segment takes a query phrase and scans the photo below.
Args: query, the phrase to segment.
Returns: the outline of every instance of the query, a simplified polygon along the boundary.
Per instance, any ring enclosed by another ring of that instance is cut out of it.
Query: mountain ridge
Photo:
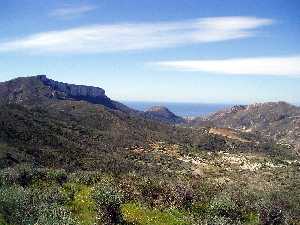
[[[165,113],[173,118],[174,114],[165,108],[159,107],[154,107],[149,114],[132,110],[121,104],[111,108],[106,105],[88,101],[90,99],[80,99],[74,98],[74,91],[77,95],[89,97],[92,92],[84,89],[72,91],[68,84],[45,80],[44,76],[20,78],[0,84],[0,98],[2,105],[2,110],[0,117],[1,136],[3,142],[24,150],[29,157],[38,156],[36,160],[40,163],[56,163],[48,159],[54,158],[53,152],[59,152],[63,165],[67,166],[66,162],[73,158],[72,154],[81,156],[84,163],[73,161],[79,163],[70,167],[76,167],[90,168],[84,158],[96,158],[100,155],[112,155],[116,152],[124,157],[130,153],[127,149],[151,148],[153,143],[162,141],[169,144],[176,144],[188,149],[192,147],[209,151],[218,151],[222,150],[248,152],[280,153],[277,148],[272,149],[272,143],[268,144],[257,136],[245,135],[239,132],[231,132],[230,136],[224,136],[210,132],[207,128],[194,129],[183,126],[175,126],[167,121],[161,120],[166,118]],[[105,93],[103,89],[97,89],[98,93],[94,94],[102,99]],[[107,97],[112,105],[117,103]],[[68,151],[72,152],[70,157]],[[153,113],[157,113],[153,118]],[[26,146],[28,142],[30,147]]]
[[[0,82],[0,103],[13,103],[25,105],[30,107],[37,104],[46,105],[57,100],[65,100],[86,101],[95,104],[102,105],[113,110],[118,110],[132,115],[144,117],[144,118],[166,123],[182,123],[185,121],[180,117],[175,115],[167,109],[169,115],[168,116],[153,112],[144,112],[133,109],[117,101],[112,100],[105,94],[105,90],[99,87],[83,85],[72,84],[56,81],[49,78],[45,75],[35,75],[37,76],[21,77],[4,82]]]
[[[300,147],[300,107],[295,106],[283,101],[273,102],[258,103],[247,105],[241,105],[235,106],[229,109],[219,111],[206,117],[199,117],[188,121],[188,125],[193,126],[209,126],[223,128],[230,128],[239,130],[245,132],[251,132],[256,133],[258,132],[265,137],[282,144],[290,145],[296,149],[299,153]]]
[[[287,146],[278,144],[259,135],[227,128],[199,127],[188,127],[146,118],[143,114],[111,108],[100,103],[91,102],[89,98],[82,99],[72,96],[70,90],[65,90],[68,86],[63,83],[61,88],[47,86],[36,77],[20,79],[0,84],[0,224],[67,224],[71,225],[86,224],[132,224],[151,224],[159,218],[159,225],[195,225],[204,220],[206,224],[298,224],[299,214],[299,159]],[[166,108],[156,107],[151,110],[161,116],[174,116]],[[74,92],[81,96],[91,92],[79,90]]]

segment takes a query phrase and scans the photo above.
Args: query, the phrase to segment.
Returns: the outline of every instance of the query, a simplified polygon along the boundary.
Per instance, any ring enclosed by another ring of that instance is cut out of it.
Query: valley
[[[299,108],[282,102],[233,107],[229,110],[217,112],[205,118],[199,117],[192,120],[185,120],[163,107],[155,107],[145,112],[132,109],[109,98],[102,88],[62,83],[49,79],[45,76],[38,76],[18,78],[0,84],[0,224],[8,225],[93,224],[156,224],[160,225],[203,224],[298,224],[300,220],[300,180],[299,171],[300,167],[297,129]]]

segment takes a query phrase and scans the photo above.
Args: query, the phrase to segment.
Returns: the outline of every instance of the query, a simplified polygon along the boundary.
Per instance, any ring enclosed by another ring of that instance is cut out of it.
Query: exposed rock
[[[9,81],[0,83],[0,103],[15,103],[29,106],[38,105],[47,105],[51,102],[58,100],[67,100],[86,101],[90,103],[102,105],[111,109],[123,111],[130,112],[134,113],[135,111],[120,103],[113,101],[105,95],[104,89],[96,87],[81,85],[69,84],[56,81],[50,79],[45,75],[37,75],[37,76],[17,78]]]
[[[106,97],[105,92],[102,88],[90,86],[78,85],[64,83],[52,80],[47,78],[46,75],[38,75],[37,78],[41,80],[44,84],[50,87],[54,90],[66,93],[68,96],[77,97],[93,97],[91,98]]]
[[[240,137],[239,133],[232,129],[226,128],[210,128],[209,131],[209,133],[222,136],[232,139],[237,140],[243,142],[250,142],[250,141],[245,139],[241,137]]]
[[[121,103],[110,99],[110,98],[105,95],[105,90],[98,87],[71,84],[55,81],[49,78],[45,75],[37,75],[37,76],[17,78],[9,81],[0,83],[0,104],[5,104],[10,103],[21,104],[28,107],[37,106],[49,106],[51,102],[53,104],[57,101],[63,100],[78,101],[85,101],[94,104],[102,105],[108,108],[125,112],[130,115],[137,116],[162,122],[169,123],[180,123],[184,121],[183,119],[175,115],[167,109],[164,109],[159,112],[146,112],[146,113],[132,109]]]

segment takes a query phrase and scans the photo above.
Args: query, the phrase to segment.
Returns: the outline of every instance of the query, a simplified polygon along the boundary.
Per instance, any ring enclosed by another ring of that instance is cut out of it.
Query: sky
[[[285,101],[296,104],[300,104],[300,0],[172,0],[55,0],[0,0],[0,81],[5,81],[21,76],[30,76],[45,73],[50,79],[71,83],[98,86],[105,89],[108,96],[113,99],[123,101],[188,102],[211,103],[250,103],[272,101]]]

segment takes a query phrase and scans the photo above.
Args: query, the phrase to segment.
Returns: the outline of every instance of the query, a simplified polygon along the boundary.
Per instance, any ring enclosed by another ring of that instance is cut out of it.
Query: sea
[[[175,114],[182,117],[187,117],[191,118],[199,116],[206,116],[217,111],[232,107],[233,105],[228,104],[224,104],[202,103],[190,103],[158,102],[153,102],[133,101],[122,101],[122,103],[132,108],[137,110],[144,111],[148,109],[153,106],[162,106],[166,107]]]

